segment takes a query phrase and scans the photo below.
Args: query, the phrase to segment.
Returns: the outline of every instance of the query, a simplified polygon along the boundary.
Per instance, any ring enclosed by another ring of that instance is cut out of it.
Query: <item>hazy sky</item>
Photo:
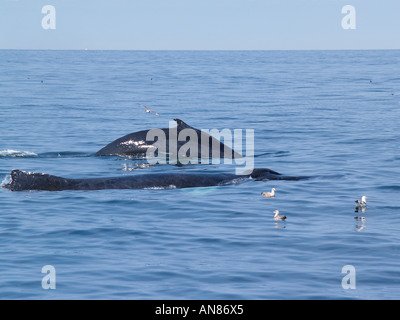
[[[157,49],[177,50],[186,49],[324,49],[400,49],[400,0],[201,0],[75,0],[0,0],[0,49],[132,49],[136,50]],[[342,8],[346,5],[354,6],[356,29],[343,29],[341,20],[348,15],[342,13]],[[42,20],[47,14],[41,13],[44,5],[52,5],[55,9],[55,29],[43,29]]]

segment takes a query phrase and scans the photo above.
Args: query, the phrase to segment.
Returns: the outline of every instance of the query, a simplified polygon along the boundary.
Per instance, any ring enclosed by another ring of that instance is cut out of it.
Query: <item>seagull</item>
[[[370,199],[368,197],[364,196],[363,195],[361,201],[359,200],[354,201],[356,202],[356,207],[359,208],[365,208],[367,206],[366,201],[366,199]]]
[[[266,198],[270,198],[275,197],[275,190],[277,189],[273,188],[272,188],[271,192],[261,192],[262,195]]]
[[[286,216],[283,216],[279,215],[279,210],[276,210],[272,213],[274,213],[274,220],[285,220],[286,218]]]
[[[158,116],[160,115],[156,112],[151,110],[147,107],[145,105],[139,104],[141,106],[145,108],[147,113],[150,113],[151,112]]]

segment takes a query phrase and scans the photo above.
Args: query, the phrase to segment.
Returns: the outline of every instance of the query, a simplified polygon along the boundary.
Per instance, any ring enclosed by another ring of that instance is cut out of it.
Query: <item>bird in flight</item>
[[[159,114],[157,112],[150,110],[147,106],[140,104],[139,105],[145,108],[147,113],[151,113],[150,112],[155,114],[155,115],[159,116]]]

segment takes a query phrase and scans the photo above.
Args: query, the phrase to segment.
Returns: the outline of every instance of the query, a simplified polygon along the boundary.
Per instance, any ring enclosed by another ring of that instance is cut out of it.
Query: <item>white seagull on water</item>
[[[366,201],[366,199],[370,199],[368,197],[364,196],[363,195],[361,201],[359,200],[354,201],[356,202],[356,207],[359,208],[365,208],[367,206]]]
[[[275,190],[277,189],[273,188],[272,188],[271,192],[261,192],[262,195],[266,198],[270,198],[275,197]]]
[[[274,220],[285,220],[286,218],[286,216],[282,215],[284,216],[279,215],[279,210],[276,210],[272,213],[274,213]]]

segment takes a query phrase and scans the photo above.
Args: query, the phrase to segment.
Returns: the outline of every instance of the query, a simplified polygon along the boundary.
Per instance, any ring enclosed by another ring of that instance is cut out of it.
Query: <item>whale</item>
[[[171,128],[164,128],[138,131],[126,135],[113,141],[98,151],[93,155],[98,156],[137,156],[146,154],[150,148],[150,150],[156,150],[155,142],[163,142],[165,146],[165,153],[173,153],[174,149],[170,147],[172,142],[176,147],[175,151],[179,150],[182,146],[188,142],[187,137],[180,142],[179,135],[188,132],[193,133],[195,138],[191,137],[192,146],[195,145],[196,149],[202,156],[223,158],[235,159],[242,158],[241,154],[235,151],[212,136],[205,132],[190,126],[190,125],[179,119],[173,119],[177,124],[176,130],[171,130]],[[151,140],[148,134],[155,131],[157,130],[165,135],[165,141],[155,140],[157,139]]]
[[[22,171],[17,169],[12,170],[10,174],[11,178],[10,182],[1,187],[14,191],[42,190],[47,191],[78,190],[130,189],[173,189],[202,187],[221,186],[236,184],[250,180],[260,181],[261,180],[300,180],[308,177],[286,176],[272,170],[264,168],[258,169],[253,169],[252,173],[245,175],[238,175],[227,173],[184,173],[178,172],[160,173],[129,175],[113,177],[89,178],[70,179],[43,173]]]

